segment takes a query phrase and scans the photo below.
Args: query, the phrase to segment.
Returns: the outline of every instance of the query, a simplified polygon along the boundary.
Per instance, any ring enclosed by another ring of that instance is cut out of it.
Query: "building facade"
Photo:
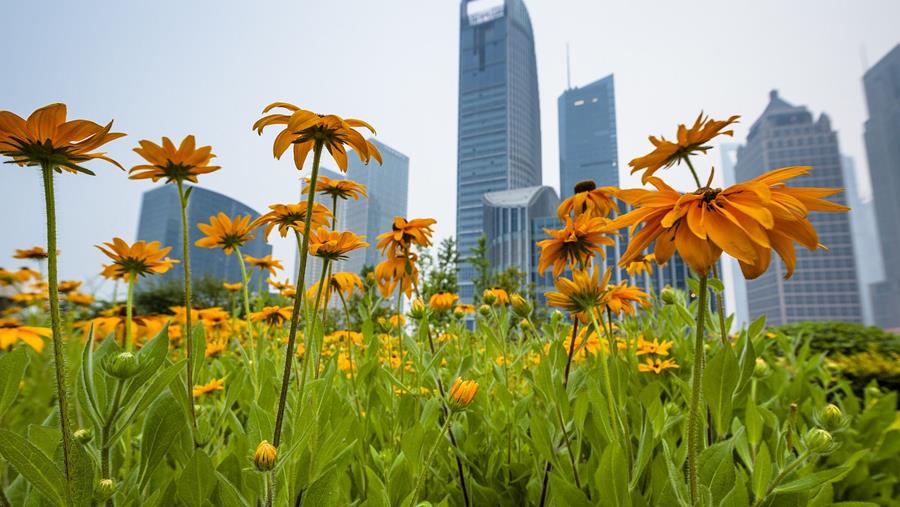
[[[250,215],[253,220],[259,216],[256,211],[240,202],[222,194],[199,187],[192,187],[187,210],[188,231],[192,281],[208,278],[234,283],[242,280],[239,261],[236,254],[225,255],[221,249],[200,248],[193,244],[202,237],[203,233],[195,225],[199,223],[209,223],[210,217],[222,212],[230,217]],[[141,204],[137,240],[160,241],[161,245],[172,247],[168,257],[183,261],[181,243],[182,239],[181,210],[177,188],[173,185],[164,185],[143,193]],[[255,257],[263,257],[271,254],[272,248],[258,231],[256,237],[241,248],[243,254]],[[176,267],[161,275],[162,280],[183,280],[182,270]],[[253,269],[250,287],[256,288],[258,272]]]
[[[721,261],[722,268],[721,277],[725,287],[725,306],[727,311],[734,315],[734,324],[738,329],[748,326],[750,322],[746,281],[743,276],[739,263],[735,258],[724,254]],[[735,166],[737,158],[737,152],[740,145],[736,143],[722,143],[719,147],[722,158],[721,164],[724,188],[737,183],[735,172]]]
[[[559,163],[560,197],[565,199],[571,196],[576,183],[585,180],[593,180],[598,187],[619,185],[619,175],[617,151],[617,137],[614,86],[613,74],[582,87],[577,87],[566,90],[558,99],[559,141]]]
[[[539,96],[533,32],[528,12],[522,0],[461,0],[460,7],[457,201],[457,239],[460,256],[459,277],[461,301],[472,302],[474,270],[465,260],[477,244],[484,221],[482,196],[486,193],[540,185],[542,180]]]
[[[900,246],[900,160],[900,45],[898,45],[865,73],[863,79],[869,117],[865,124],[865,141],[869,168],[873,189],[874,212],[876,219],[884,267],[884,281],[871,284],[871,297],[875,323],[883,328],[900,329],[900,265],[889,261],[897,256]]]
[[[778,325],[800,321],[832,320],[862,323],[862,312],[857,281],[854,248],[849,215],[845,213],[813,213],[808,218],[819,235],[819,242],[828,248],[827,252],[821,249],[810,251],[798,245],[796,253],[796,269],[791,279],[784,280],[785,266],[774,253],[771,268],[758,278],[747,282],[747,296],[750,319],[766,314],[769,325]],[[789,183],[809,187],[846,187],[842,172],[841,156],[836,133],[832,128],[828,116],[822,113],[816,121],[806,107],[792,105],[779,97],[774,89],[770,94],[770,101],[760,117],[751,127],[745,144],[738,149],[734,170],[737,181],[747,181],[767,171],[782,167],[805,165],[814,166],[812,173]],[[841,193],[828,199],[847,205],[845,194]]]
[[[874,246],[880,243],[878,235],[874,207],[871,197],[862,195],[858,184],[857,167],[853,159],[848,156],[842,156],[842,168],[846,186],[845,191],[847,198],[848,205],[851,209],[850,216],[854,247],[856,253],[866,252],[865,256],[856,254],[856,269],[864,324],[875,325],[874,308],[870,286],[884,281],[884,268],[881,249]]]

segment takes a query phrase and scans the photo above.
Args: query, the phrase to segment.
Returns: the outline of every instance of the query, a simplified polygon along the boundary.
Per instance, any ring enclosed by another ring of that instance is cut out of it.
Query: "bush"
[[[879,352],[887,354],[900,354],[900,336],[885,331],[876,327],[853,323],[830,321],[820,321],[818,322],[801,322],[770,328],[774,332],[778,332],[791,336],[808,339],[812,350],[825,353],[848,355],[869,351]]]

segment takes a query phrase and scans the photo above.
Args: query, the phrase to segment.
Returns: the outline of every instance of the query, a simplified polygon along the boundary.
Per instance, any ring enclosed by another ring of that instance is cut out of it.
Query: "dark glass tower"
[[[571,196],[576,183],[583,180],[592,180],[599,186],[619,186],[616,121],[613,74],[585,86],[568,89],[558,98],[560,167],[560,190],[561,200]]]
[[[865,125],[865,140],[870,174],[873,185],[874,208],[884,267],[884,281],[872,284],[871,295],[875,324],[885,328],[900,328],[900,264],[889,261],[895,259],[900,248],[900,179],[900,44],[866,72],[863,79],[869,115]]]
[[[813,213],[809,215],[810,222],[818,232],[819,240],[830,251],[810,251],[797,244],[795,269],[792,279],[784,280],[785,266],[774,253],[771,267],[765,274],[747,283],[747,296],[750,319],[766,314],[769,325],[778,325],[800,321],[832,320],[863,322],[856,273],[853,240],[848,213]],[[734,170],[737,181],[747,181],[767,171],[782,167],[806,165],[813,166],[812,174],[795,179],[789,184],[807,187],[846,187],[842,172],[842,164],[836,132],[832,128],[828,116],[822,113],[816,121],[806,107],[793,105],[785,101],[773,90],[770,94],[770,101],[760,118],[751,126],[746,144],[738,149]],[[840,193],[828,199],[846,205],[846,194]]]
[[[533,33],[529,15],[522,0],[463,0],[460,5],[457,206],[457,237],[461,259],[468,257],[482,232],[484,219],[482,197],[485,193],[540,185],[542,180],[539,97]],[[463,301],[472,301],[474,269],[462,260],[459,267],[460,296]]]

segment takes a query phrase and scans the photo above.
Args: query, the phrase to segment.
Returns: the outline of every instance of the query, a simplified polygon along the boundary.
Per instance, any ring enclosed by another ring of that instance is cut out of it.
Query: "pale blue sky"
[[[261,211],[270,203],[295,201],[299,175],[288,158],[278,162],[271,157],[271,133],[259,138],[249,128],[267,103],[281,99],[317,111],[367,119],[379,129],[379,139],[410,156],[410,215],[437,217],[439,237],[454,233],[455,207],[458,0],[352,0],[258,2],[166,1],[151,2],[49,1],[5,2],[0,47],[4,48],[4,68],[0,83],[0,108],[24,115],[49,102],[67,102],[71,116],[105,122],[115,118],[117,130],[130,135],[107,146],[111,155],[129,167],[139,162],[132,149],[139,139],[196,134],[199,143],[212,145],[224,170],[200,179],[203,186],[232,196]],[[558,179],[556,99],[566,86],[565,43],[571,44],[572,83],[577,86],[615,72],[620,166],[648,149],[647,134],[673,134],[676,123],[691,121],[701,108],[718,118],[741,113],[746,121],[735,130],[739,141],[767,101],[769,89],[778,88],[784,99],[830,114],[844,151],[867,169],[861,131],[866,114],[861,82],[864,57],[870,65],[900,41],[900,3],[895,0],[848,1],[648,1],[526,0],[535,29],[542,112],[544,182],[556,186]],[[128,180],[116,167],[95,163],[96,177],[66,174],[57,178],[62,278],[94,278],[103,259],[92,245],[118,236],[134,240],[141,193],[153,184]],[[0,266],[19,266],[11,257],[14,248],[44,244],[44,215],[39,175],[34,169],[0,166],[2,234],[0,238]],[[293,262],[291,243],[274,241],[276,257]],[[718,152],[707,159],[719,166]]]

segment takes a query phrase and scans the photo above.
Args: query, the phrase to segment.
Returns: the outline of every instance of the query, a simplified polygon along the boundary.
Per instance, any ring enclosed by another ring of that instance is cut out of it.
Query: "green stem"
[[[708,288],[708,278],[705,273],[699,278],[698,311],[696,326],[695,348],[692,372],[692,384],[688,424],[688,476],[692,503],[696,503],[698,496],[698,465],[697,460],[699,452],[699,442],[702,423],[701,418],[701,395],[703,372],[705,365],[705,341],[704,330],[707,308]]]
[[[395,313],[396,317],[396,323],[395,330],[397,334],[398,344],[398,352],[400,372],[400,381],[402,385],[404,381],[404,373],[405,367],[403,353],[403,332],[401,320],[402,291],[398,288],[396,302],[396,309]]]
[[[754,502],[752,507],[760,507],[765,504],[766,500],[770,497],[777,486],[792,473],[803,464],[807,457],[809,457],[809,452],[804,452],[794,461],[779,473],[768,486],[763,496],[759,498]]]
[[[442,437],[449,427],[452,416],[451,412],[446,418],[439,434],[427,455],[421,471],[417,479],[413,494],[413,501],[410,505],[418,505],[419,492],[424,481],[431,463],[435,451],[442,440]]]
[[[249,291],[248,287],[249,281],[244,259],[239,247],[235,246],[235,252],[238,257],[242,278],[242,301],[245,314],[245,319],[249,319],[250,312],[249,297]]]
[[[235,252],[239,260],[242,278],[242,301],[245,321],[247,322],[248,335],[250,339],[251,367],[251,374],[253,377],[253,383],[255,392],[258,396],[258,381],[257,374],[258,348],[256,340],[256,330],[250,318],[249,293],[248,285],[249,281],[243,255],[238,246],[235,246]]]
[[[718,290],[715,291],[716,297],[717,312],[719,320],[721,339],[722,343],[725,344],[729,343],[728,336],[728,330],[726,329],[725,312],[722,294]],[[713,277],[719,280],[724,286],[724,281],[719,277],[717,267],[718,262],[712,265]]]
[[[315,332],[315,327],[317,320],[319,306],[324,289],[327,284],[325,279],[330,264],[329,259],[322,258],[323,265],[314,303],[313,317],[311,323],[310,331],[316,335],[316,352],[314,378],[318,378],[319,374],[321,356],[321,352],[324,345],[324,328],[321,338]]]
[[[180,201],[182,229],[182,258],[184,279],[185,309],[185,328],[182,333],[185,338],[187,364],[186,381],[186,389],[189,405],[189,410],[193,429],[197,430],[196,414],[193,393],[193,345],[192,310],[191,281],[189,251],[189,232],[187,218],[187,208],[188,204],[182,180],[177,180],[177,185]]]
[[[689,168],[694,179],[698,189],[702,188],[702,184],[695,169],[688,156],[686,156],[682,159],[684,159]]]
[[[126,328],[125,330],[126,352],[132,352],[134,347],[133,340],[133,332],[132,328],[133,318],[133,293],[136,275],[132,273],[128,275],[127,295],[126,304]]]
[[[47,236],[49,304],[50,308],[55,377],[57,389],[57,398],[63,447],[63,455],[67,490],[71,492],[74,485],[75,473],[73,459],[73,447],[64,346],[61,328],[58,289],[55,197],[53,183],[53,167],[48,164],[42,164],[42,170],[47,220]]]

